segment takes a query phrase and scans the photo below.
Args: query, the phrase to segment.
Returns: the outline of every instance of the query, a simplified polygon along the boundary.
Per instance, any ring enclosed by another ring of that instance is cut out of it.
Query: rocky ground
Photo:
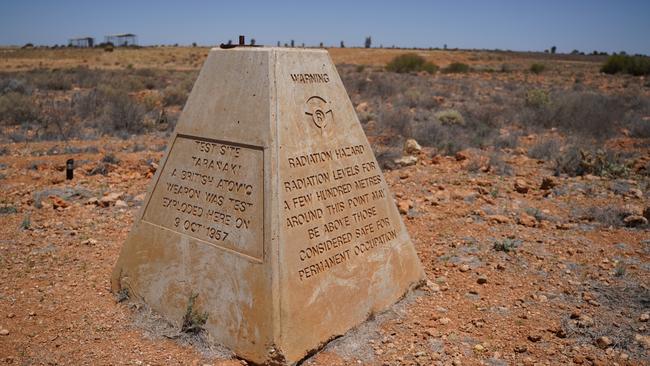
[[[512,175],[498,175],[488,163],[471,169],[477,160],[472,149],[451,156],[436,155],[430,149],[412,150],[409,165],[385,173],[429,279],[429,285],[414,292],[386,313],[380,314],[303,362],[307,365],[536,365],[631,365],[650,364],[650,248],[648,184],[643,180],[602,178],[597,176],[555,177],[545,163],[525,156],[525,147],[505,151],[505,160],[513,169]],[[104,138],[90,141],[21,143],[2,144],[4,155],[0,157],[1,187],[0,234],[0,358],[5,364],[191,364],[236,365],[245,363],[195,337],[184,336],[138,304],[118,303],[109,286],[110,273],[162,153],[167,138],[159,133],[124,140]],[[66,182],[64,168],[67,158],[76,159],[75,179]],[[642,160],[650,156],[647,148],[641,153]]]
[[[329,49],[382,168],[429,279],[428,284],[303,362],[308,365],[650,365],[650,83],[647,78],[599,73],[604,57],[485,51],[416,50],[418,54],[442,68],[437,74],[386,72],[384,66],[404,49]],[[184,47],[157,47],[109,51],[72,49],[0,50],[0,168],[0,364],[239,365],[246,363],[200,336],[187,336],[142,305],[124,300],[110,292],[109,275],[165,148],[167,140],[208,49]],[[65,162],[75,158],[75,179],[65,181]],[[471,71],[444,71],[453,61],[469,64]]]

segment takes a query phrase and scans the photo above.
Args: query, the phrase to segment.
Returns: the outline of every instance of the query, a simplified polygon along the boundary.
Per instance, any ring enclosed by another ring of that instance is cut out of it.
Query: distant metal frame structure
[[[74,47],[85,48],[91,48],[93,47],[95,42],[93,37],[79,37],[75,38],[70,38],[68,41],[68,46]]]
[[[110,43],[117,47],[121,47],[136,46],[138,45],[137,40],[137,35],[130,33],[123,34],[105,35],[105,43]]]

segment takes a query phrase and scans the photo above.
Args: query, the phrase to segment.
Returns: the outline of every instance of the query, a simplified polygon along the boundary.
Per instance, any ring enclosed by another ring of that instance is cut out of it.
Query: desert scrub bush
[[[386,65],[386,70],[393,72],[399,73],[403,73],[416,72],[424,71],[430,74],[434,73],[438,70],[438,66],[430,62],[428,62],[422,57],[414,53],[408,53],[397,56]]]
[[[23,230],[28,230],[31,226],[31,217],[29,213],[25,213],[22,221],[20,227]]]
[[[109,154],[106,154],[102,157],[101,162],[105,163],[114,164],[119,164],[120,160],[112,153],[107,153]]]
[[[138,133],[143,132],[145,128],[144,121],[145,112],[143,106],[132,100],[128,95],[120,93],[106,93],[107,103],[104,108],[101,127],[105,133]]]
[[[540,142],[534,145],[529,149],[527,153],[528,157],[539,160],[543,160],[550,161],[554,160],[559,155],[562,145],[558,139],[552,138]]]
[[[493,249],[497,251],[501,251],[507,253],[508,253],[517,249],[516,248],[520,246],[521,244],[521,240],[517,239],[505,238],[501,240],[495,240],[493,243]]]
[[[601,72],[609,74],[625,73],[636,76],[650,75],[650,58],[646,56],[613,55],[612,54],[601,68]]]
[[[597,149],[593,150],[572,146],[555,159],[555,175],[565,174],[569,176],[580,176],[588,174],[612,178],[623,177],[629,175],[629,167],[623,160],[618,153],[608,150]]]
[[[441,123],[451,125],[461,125],[461,126],[465,124],[465,120],[459,111],[452,109],[448,109],[435,113],[435,118],[439,120]]]
[[[0,95],[0,121],[4,123],[13,125],[32,121],[38,119],[40,114],[38,106],[34,102],[31,96],[22,94],[17,92],[10,92],[6,94]]]
[[[495,140],[494,145],[496,148],[503,149],[512,149],[517,147],[519,143],[519,134],[515,133],[508,133],[510,134],[500,136]]]
[[[34,82],[37,87],[42,90],[53,90],[64,91],[71,90],[73,86],[73,79],[74,75],[70,72],[65,72],[61,70],[39,70],[34,70]]]
[[[432,109],[440,104],[427,90],[423,90],[418,88],[410,88],[405,91],[400,95],[399,95],[397,103],[399,104],[403,104],[410,108]]]
[[[546,67],[544,64],[538,63],[534,63],[530,65],[529,71],[535,74],[541,74],[544,70],[545,72]]]
[[[550,105],[550,97],[549,92],[543,89],[531,89],[526,92],[525,98],[525,102],[526,106],[533,108],[541,108]]]
[[[390,131],[404,137],[412,137],[411,120],[411,114],[407,108],[382,108],[379,113],[380,129],[386,132]]]
[[[182,324],[181,329],[182,332],[196,334],[201,332],[208,318],[208,313],[206,312],[200,313],[195,307],[195,301],[199,294],[192,294],[189,299],[185,314],[184,315]]]
[[[616,95],[607,95],[590,92],[562,91],[550,95],[548,103],[542,92],[528,91],[526,98],[526,106],[529,113],[526,117],[526,125],[547,128],[555,127],[578,136],[593,138],[601,140],[612,136],[618,129],[625,115],[627,108],[624,98]]]
[[[189,93],[186,89],[181,86],[170,86],[166,88],[162,91],[163,96],[162,99],[165,106],[170,106],[174,105],[183,106],[187,99]]]
[[[646,139],[650,138],[650,122],[642,119],[636,119],[631,123],[630,130],[630,135],[633,137]]]
[[[32,94],[32,86],[28,84],[23,80],[19,79],[9,76],[5,76],[0,74],[0,95],[5,94],[12,92],[23,94]]]
[[[625,226],[623,219],[630,214],[628,211],[620,207],[609,205],[607,206],[595,206],[574,208],[571,213],[571,216],[580,220],[593,221],[600,223],[606,226],[620,227]]]
[[[514,173],[514,169],[510,164],[506,163],[503,157],[503,154],[498,152],[491,152],[489,158],[490,172],[499,176],[512,176]]]
[[[471,70],[470,66],[464,63],[457,62],[453,62],[443,69],[442,70],[443,73],[466,73],[470,71]]]

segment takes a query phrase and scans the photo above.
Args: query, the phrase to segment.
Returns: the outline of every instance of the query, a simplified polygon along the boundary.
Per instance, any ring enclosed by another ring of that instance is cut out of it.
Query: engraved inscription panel
[[[261,260],[263,256],[263,152],[262,148],[188,136],[177,135],[144,213],[143,220],[179,233],[187,235],[213,245],[224,248]]]
[[[335,268],[343,266],[388,245],[399,236],[400,228],[391,215],[390,207],[393,203],[387,191],[385,182],[371,150],[366,144],[340,145],[334,144],[330,149],[312,150],[292,155],[283,155],[281,163],[289,174],[280,186],[283,211],[282,226],[290,240],[296,244],[288,255],[292,275],[299,283],[306,283]]]

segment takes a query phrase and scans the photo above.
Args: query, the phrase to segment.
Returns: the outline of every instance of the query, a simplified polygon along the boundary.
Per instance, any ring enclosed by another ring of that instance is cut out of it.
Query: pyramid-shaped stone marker
[[[113,291],[125,289],[177,324],[182,322],[192,296],[197,295],[192,309],[208,315],[204,328],[214,340],[234,350],[241,357],[257,363],[294,363],[374,314],[387,308],[425,278],[422,267],[340,78],[326,50],[241,47],[211,50],[191,93],[135,223],[123,247],[112,276]]]

